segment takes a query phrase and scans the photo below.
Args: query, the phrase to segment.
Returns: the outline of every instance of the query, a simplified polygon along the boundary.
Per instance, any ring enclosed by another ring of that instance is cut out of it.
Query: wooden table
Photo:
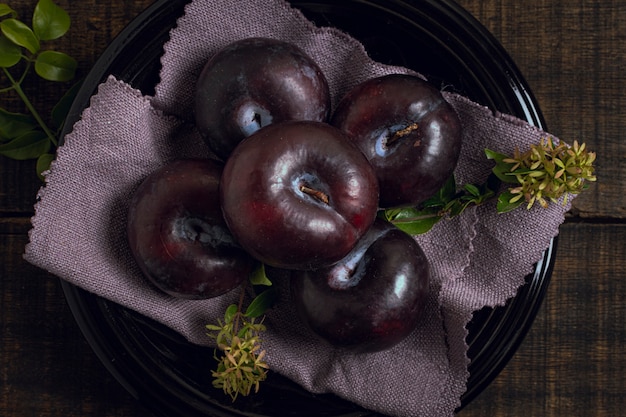
[[[626,143],[620,139],[626,130],[626,3],[616,0],[458,0],[461,4],[491,30],[517,63],[537,98],[551,133],[570,142],[575,139],[586,142],[598,155],[598,182],[577,199],[560,234],[557,259],[549,291],[531,331],[508,366],[480,396],[459,414],[463,417],[488,416],[560,417],[624,415],[626,387],[626,309],[623,299],[626,294]],[[0,417],[150,416],[149,412],[129,395],[108,373],[83,338],[67,306],[57,279],[21,260],[39,181],[34,174],[34,163],[0,159],[0,325]],[[114,36],[152,1],[88,0],[57,0],[70,13],[73,23],[72,36],[62,41],[62,49],[79,59],[81,73],[85,74]],[[28,83],[28,92],[37,97],[36,105],[48,110],[58,97],[59,90],[34,79]],[[35,0],[8,1],[26,19],[34,6]],[[21,111],[18,101],[2,95],[2,106]]]

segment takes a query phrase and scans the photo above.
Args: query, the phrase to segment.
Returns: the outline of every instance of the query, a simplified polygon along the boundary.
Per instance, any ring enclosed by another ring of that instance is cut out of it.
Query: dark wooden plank
[[[626,238],[626,225],[566,224],[562,229],[558,250],[558,256],[547,298],[528,336],[513,359],[490,387],[461,413],[461,417],[494,416],[558,417],[615,416],[622,415],[626,405],[626,364],[624,358],[624,346],[626,342],[626,307],[623,302],[623,296],[626,292],[626,266],[624,262],[624,242]]]
[[[23,248],[27,241],[28,222],[21,219],[0,221],[0,327],[2,331],[0,335],[0,416],[72,417],[77,416],[151,416],[148,412],[114,379],[97,358],[81,333],[65,301],[58,279],[27,263],[22,258]]]
[[[598,153],[598,169],[599,183],[583,194],[575,203],[574,212],[584,217],[607,217],[626,218],[626,211],[623,196],[626,191],[626,153],[622,139],[626,117],[626,98],[623,93],[626,81],[622,71],[626,66],[626,51],[623,46],[626,35],[626,8],[621,0],[608,0],[600,2],[593,0],[541,0],[513,1],[491,0],[457,0],[463,6],[486,26],[502,44],[516,62],[537,98],[546,119],[549,131],[570,143],[574,140],[585,142]]]
[[[625,67],[626,54],[622,46],[625,37],[626,17],[623,4],[618,0],[597,1],[593,0],[531,0],[523,2],[492,0],[477,2],[473,0],[460,0],[459,3],[480,20],[501,42],[521,69],[537,98],[545,115],[550,132],[570,142],[575,139],[587,142],[599,155],[598,167],[600,182],[576,201],[574,212],[585,217],[626,217],[626,206],[622,201],[626,179],[626,159],[621,139],[626,113],[623,91],[626,83],[620,69]],[[59,48],[75,56],[80,64],[80,73],[85,74],[114,36],[152,1],[147,0],[124,2],[119,0],[70,2],[66,0],[58,3],[68,9],[73,19],[71,34],[60,42]],[[3,158],[0,163],[0,175],[8,180],[0,182],[0,208],[10,212],[31,210],[33,195],[39,185],[35,179],[25,182],[20,180],[33,174],[32,164],[9,163]],[[42,83],[33,76],[28,83],[28,91],[35,94],[44,114],[49,110],[59,97],[59,86]],[[31,3],[22,0],[11,2],[25,17],[30,13]],[[10,107],[17,111],[20,107],[18,101],[9,99]]]

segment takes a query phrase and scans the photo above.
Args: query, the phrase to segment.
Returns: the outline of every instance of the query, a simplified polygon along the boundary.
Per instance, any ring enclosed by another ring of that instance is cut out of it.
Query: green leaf
[[[504,159],[510,158],[508,156],[485,148],[485,153],[488,159],[494,160],[497,164],[493,167],[492,171],[496,176],[499,179],[503,182],[510,183],[518,183],[518,182],[514,175],[511,174],[511,169],[514,165],[510,163],[504,162]]]
[[[63,96],[55,106],[53,107],[51,115],[52,122],[57,129],[61,129],[63,125],[76,96],[82,85],[82,80],[72,86]]]
[[[439,190],[438,195],[442,202],[446,202],[454,198],[456,193],[456,181],[454,175],[451,175],[446,182],[443,187]]]
[[[25,48],[34,54],[38,52],[40,48],[39,40],[32,30],[24,23],[14,18],[9,18],[0,22],[0,30],[7,38],[15,44]]]
[[[14,66],[21,60],[22,56],[21,49],[7,38],[0,35],[0,67],[8,68]]]
[[[464,187],[465,190],[471,195],[475,197],[480,197],[481,193],[480,188],[473,184],[465,184]]]
[[[394,223],[395,226],[406,233],[412,235],[418,235],[426,233],[431,230],[434,225],[443,217],[440,216],[434,216],[406,223]]]
[[[50,153],[46,153],[39,156],[37,160],[36,167],[36,171],[39,178],[43,181],[44,179],[43,173],[49,170],[51,164],[55,157],[55,155]]]
[[[51,149],[51,141],[46,135],[46,134],[40,131],[32,131],[20,136],[7,143],[0,145],[0,154],[13,159],[20,160],[33,159],[37,158]]]
[[[68,81],[74,78],[77,67],[77,61],[73,58],[61,52],[51,51],[42,51],[37,57],[35,63],[35,70],[38,75],[47,80],[52,81]]]
[[[455,178],[452,174],[441,188],[434,195],[423,202],[418,206],[425,209],[428,208],[437,209],[437,211],[442,208],[452,200],[456,197],[456,185]]]
[[[390,216],[390,221],[395,222],[410,222],[423,219],[425,217],[432,217],[432,215],[437,214],[437,211],[431,208],[427,208],[421,209],[409,207],[410,208],[393,209],[393,216]]]
[[[233,318],[237,313],[239,307],[235,304],[231,304],[226,309],[224,317],[225,323],[229,323],[232,322]]]
[[[272,283],[267,276],[265,270],[265,265],[261,262],[258,267],[252,272],[249,279],[252,285],[256,285],[271,286]]]
[[[399,229],[411,235],[416,235],[426,233],[443,217],[437,211],[430,209],[419,210],[414,208],[405,208],[407,209],[394,210],[393,214],[389,220]]]
[[[0,3],[0,17],[2,17],[10,15],[13,17],[16,17],[17,13],[9,6],[6,4],[2,3],[1,5]]]
[[[475,201],[470,198],[461,199],[456,199],[452,201],[446,206],[446,210],[449,214],[450,218],[461,214],[468,206]]]
[[[207,330],[215,331],[219,331],[224,327],[216,325],[212,324],[209,324],[205,325],[205,327]]]
[[[511,165],[507,166],[503,165],[496,165],[492,170],[496,177],[503,182],[507,183],[518,184],[519,183],[516,178],[515,174],[510,172]]]
[[[515,195],[508,191],[504,191],[498,198],[497,207],[497,213],[506,213],[512,211],[518,207],[524,202],[523,198],[515,202],[511,203],[510,201]]]
[[[252,318],[260,317],[262,315],[276,302],[278,298],[278,294],[275,288],[269,288],[262,292],[252,300],[245,312],[244,316]]]
[[[8,140],[14,139],[30,131],[32,131],[38,128],[38,126],[34,118],[26,114],[16,113],[12,113],[0,108],[0,138],[4,143]]]
[[[393,221],[393,219],[403,210],[401,209],[381,209],[377,214],[377,216],[387,221]]]
[[[500,153],[494,151],[489,149],[485,149],[485,154],[487,158],[493,160],[497,163],[502,163],[504,159],[508,158],[508,156],[504,154]]]
[[[59,38],[65,34],[69,30],[70,24],[70,18],[67,12],[63,9],[55,4],[50,0],[40,0],[34,10],[32,23],[34,32],[40,40],[51,40]]]

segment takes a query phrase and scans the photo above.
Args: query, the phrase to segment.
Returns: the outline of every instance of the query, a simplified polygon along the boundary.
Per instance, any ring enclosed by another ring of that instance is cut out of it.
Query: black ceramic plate
[[[263,416],[272,417],[299,416],[373,417],[375,414],[331,395],[313,395],[277,374],[270,376],[259,394],[240,399],[234,404],[225,396],[211,387],[212,350],[191,345],[175,332],[132,311],[86,292],[63,281],[62,285],[70,307],[87,340],[101,360],[122,385],[157,415],[166,417],[213,416]],[[451,88],[490,108],[515,115],[545,130],[544,123],[536,102],[511,59],[489,32],[452,0],[342,0],[320,0],[316,1],[291,1],[310,19],[320,25],[336,26],[360,40],[374,59],[384,63],[406,66],[421,72],[437,84]],[[469,355],[472,360],[467,390],[461,400],[464,407],[493,380],[514,353],[531,325],[548,286],[555,250],[554,240],[519,292],[505,307],[478,311],[469,325]],[[110,73],[151,95],[157,82],[163,45],[188,0],[158,0],[121,33],[99,59],[85,81],[72,108],[66,126],[71,127],[88,105],[98,86]]]

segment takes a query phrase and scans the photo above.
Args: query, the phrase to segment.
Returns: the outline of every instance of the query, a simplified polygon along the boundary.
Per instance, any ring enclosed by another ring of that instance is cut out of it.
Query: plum
[[[221,163],[207,159],[181,159],[169,163],[147,176],[134,193],[130,205],[127,222],[127,233],[131,252],[142,272],[157,288],[174,297],[189,299],[204,299],[219,296],[237,287],[247,279],[255,266],[255,261],[236,243],[223,218],[219,201],[219,182],[223,167]]]
[[[346,257],[332,266],[311,271],[291,271],[290,283],[292,299],[302,320],[319,336],[333,345],[358,353],[382,351],[391,348],[406,338],[418,325],[427,301],[430,278],[429,263],[422,249],[413,238],[382,219],[378,219],[367,233]]]
[[[304,52],[292,43],[266,38],[246,38],[227,45],[208,60],[197,81],[195,100],[195,115],[196,125],[211,149],[220,159],[225,160],[239,142],[263,126],[282,121],[297,120],[328,121],[330,109],[330,95],[327,80],[318,65]]]
[[[226,223],[238,242],[255,258],[273,267],[289,269],[312,269],[332,264],[345,256],[372,224],[377,214],[378,202],[378,185],[373,169],[363,154],[337,129],[325,123],[308,121],[288,121],[267,126],[244,140],[237,146],[225,164],[220,186],[221,203]]]
[[[439,90],[417,76],[402,74],[393,74],[369,79],[350,90],[341,100],[332,117],[331,124],[346,132],[369,159],[376,172],[380,187],[380,207],[391,208],[416,206],[436,193],[452,175],[460,155],[462,138],[462,126],[456,111],[445,99]]]

